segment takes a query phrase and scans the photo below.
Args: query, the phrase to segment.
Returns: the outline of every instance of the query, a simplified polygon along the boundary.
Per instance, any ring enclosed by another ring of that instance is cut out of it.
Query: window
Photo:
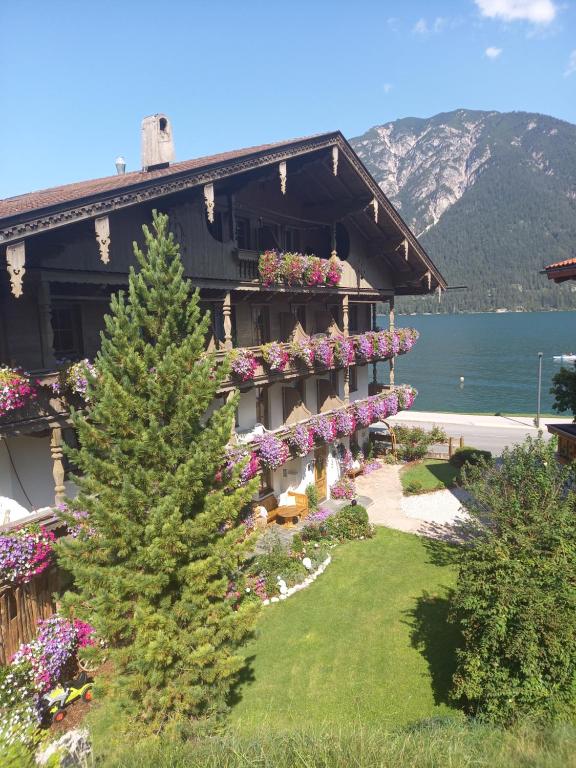
[[[82,358],[83,352],[81,314],[81,308],[79,304],[54,302],[51,313],[51,318],[53,334],[53,347],[55,358],[74,360]]]
[[[350,366],[348,370],[349,372],[349,393],[357,392],[358,388],[357,375],[357,370],[356,366]]]
[[[270,468],[262,468],[260,471],[260,486],[259,491],[261,496],[268,493],[272,490],[272,474]]]
[[[302,328],[305,332],[307,331],[306,314],[306,306],[303,304],[299,304],[297,305],[292,305],[292,311],[295,317],[296,317]]]
[[[236,217],[236,240],[238,248],[242,250],[248,250],[251,248],[250,225],[250,221],[248,218]]]
[[[252,325],[253,345],[258,346],[270,342],[270,329],[269,306],[252,306]]]
[[[278,238],[278,229],[277,225],[261,223],[260,224],[257,231],[257,248],[262,251],[271,250],[280,250],[280,246]]]
[[[269,412],[269,406],[268,387],[262,387],[257,390],[256,411],[256,421],[268,429],[269,427],[269,420],[268,416]]]
[[[215,240],[219,242],[223,242],[224,238],[223,234],[224,232],[224,219],[223,215],[221,211],[216,211],[214,214],[214,222],[207,222],[208,229],[211,235]]]
[[[339,397],[339,372],[335,370],[330,372],[330,383],[335,394]]]
[[[300,233],[297,229],[291,228],[287,228],[285,232],[285,250],[289,252],[299,252],[300,248]]]
[[[350,237],[346,227],[343,223],[339,222],[336,225],[336,248],[339,259],[344,261],[347,260],[350,252]]]
[[[359,333],[359,308],[357,304],[349,304],[349,333]]]

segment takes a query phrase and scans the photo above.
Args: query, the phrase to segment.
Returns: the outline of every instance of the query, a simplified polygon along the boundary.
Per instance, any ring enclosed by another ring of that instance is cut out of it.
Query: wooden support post
[[[395,329],[394,297],[392,296],[389,301],[389,330],[392,334]],[[394,385],[395,381],[395,357],[391,356],[389,363],[389,381],[390,385]]]
[[[450,436],[448,440],[448,449],[449,459],[451,459],[453,454],[453,437]]]
[[[223,307],[224,342],[224,347],[228,350],[232,349],[233,344],[232,331],[232,314],[231,295],[230,291],[227,291],[224,298]]]
[[[348,365],[344,370],[344,388],[343,392],[344,396],[344,401],[347,405],[350,401],[350,369]]]
[[[63,457],[63,451],[62,428],[58,425],[51,425],[51,441],[50,446],[53,465],[54,492],[55,496],[55,504],[63,503],[66,489],[64,483],[65,475]]]
[[[464,448],[464,439],[462,435],[461,435],[459,439],[459,448],[462,449]]]
[[[56,360],[53,349],[53,331],[51,319],[51,306],[50,287],[49,283],[42,281],[39,285],[38,292],[39,322],[42,368],[52,368],[56,367]]]
[[[347,294],[343,296],[342,303],[342,316],[343,330],[344,336],[349,337],[349,297]]]

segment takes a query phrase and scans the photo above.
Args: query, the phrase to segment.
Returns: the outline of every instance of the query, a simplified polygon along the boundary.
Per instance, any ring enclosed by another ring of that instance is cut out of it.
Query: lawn
[[[335,727],[356,722],[386,728],[437,715],[460,715],[449,705],[447,695],[453,669],[456,632],[447,622],[447,594],[455,578],[447,545],[430,542],[419,537],[381,528],[372,540],[349,542],[335,548],[331,566],[311,587],[282,603],[263,608],[256,637],[247,650],[252,677],[240,687],[231,718],[240,732],[248,733],[255,728],[279,730],[318,726]]]
[[[403,469],[400,476],[402,485],[405,493],[415,493],[410,488],[418,488],[418,492],[428,492],[445,489],[453,486],[460,470],[453,466],[450,462],[440,459],[424,459],[423,461],[410,464]]]

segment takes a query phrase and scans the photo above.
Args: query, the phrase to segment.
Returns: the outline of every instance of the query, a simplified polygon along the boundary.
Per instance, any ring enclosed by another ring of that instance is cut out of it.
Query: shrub
[[[297,554],[293,555],[277,540],[268,552],[257,556],[248,569],[248,575],[261,576],[265,579],[266,591],[268,595],[273,596],[278,594],[278,577],[284,579],[288,587],[292,586],[303,581],[308,573]]]
[[[431,445],[446,442],[447,437],[445,433],[441,428],[434,426],[429,432],[420,427],[398,427],[394,430],[398,446],[398,452],[401,458],[406,461],[422,460],[428,452]]]
[[[575,493],[566,491],[567,483],[574,480],[574,467],[562,467],[556,461],[553,447],[540,437],[503,452],[501,466],[492,464],[466,465],[462,471],[464,486],[473,496],[468,505],[474,524],[473,535],[461,550],[458,582],[452,605],[452,616],[462,631],[463,645],[457,654],[457,667],[454,679],[454,695],[470,713],[505,725],[522,718],[572,720],[576,714],[576,598],[575,594],[576,552]]]
[[[420,494],[426,492],[422,483],[416,480],[411,480],[406,486],[404,490],[406,495],[415,495]]]
[[[373,530],[369,522],[368,513],[362,505],[356,504],[354,505],[347,505],[326,520],[326,525],[329,535],[338,540],[367,538],[373,536]]]
[[[305,491],[308,501],[309,512],[313,512],[317,510],[319,502],[317,489],[315,485],[311,483],[306,487]]]
[[[492,459],[492,455],[490,451],[465,446],[454,453],[450,461],[456,468],[461,468],[466,464],[473,465],[477,465],[484,462],[490,462]]]

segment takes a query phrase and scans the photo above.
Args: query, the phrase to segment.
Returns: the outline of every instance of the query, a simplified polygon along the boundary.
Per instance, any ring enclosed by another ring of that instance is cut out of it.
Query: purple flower
[[[261,346],[262,355],[269,368],[273,371],[283,371],[286,367],[290,360],[290,356],[279,342],[272,342]]]
[[[314,339],[313,342],[314,359],[316,362],[324,367],[329,368],[333,366],[334,360],[332,346],[329,339],[326,337],[319,339]]]
[[[320,415],[311,419],[309,422],[310,427],[315,438],[321,441],[328,443],[332,442],[335,439],[336,431],[334,423],[331,417],[327,415]]]
[[[345,367],[355,362],[355,352],[354,343],[352,339],[342,336],[338,336],[333,343],[333,349],[334,359],[337,365]]]
[[[0,582],[27,583],[35,576],[44,571],[53,562],[53,548],[54,534],[39,526],[28,526],[10,533],[0,536]]]
[[[260,461],[265,467],[273,470],[278,468],[287,462],[290,457],[290,452],[288,446],[281,440],[273,434],[269,433],[256,439],[257,448]]]
[[[366,362],[372,360],[375,354],[374,343],[374,334],[367,332],[356,337],[356,354],[360,361]]]
[[[338,410],[334,416],[334,424],[336,432],[338,436],[349,436],[356,430],[356,419],[353,412],[346,410]]]
[[[288,445],[295,451],[298,456],[302,457],[307,455],[313,447],[314,443],[314,438],[310,429],[303,425],[298,425],[291,429],[286,438]]]
[[[234,374],[243,381],[247,381],[254,378],[255,373],[258,367],[257,361],[254,355],[250,350],[244,349],[235,349],[230,353],[231,369]]]
[[[355,402],[351,407],[351,409],[354,414],[357,421],[361,426],[366,427],[372,423],[373,419],[373,407],[371,402],[368,399]]]
[[[331,486],[330,493],[333,499],[345,499],[350,500],[354,498],[356,494],[354,481],[349,478],[342,478]]]

